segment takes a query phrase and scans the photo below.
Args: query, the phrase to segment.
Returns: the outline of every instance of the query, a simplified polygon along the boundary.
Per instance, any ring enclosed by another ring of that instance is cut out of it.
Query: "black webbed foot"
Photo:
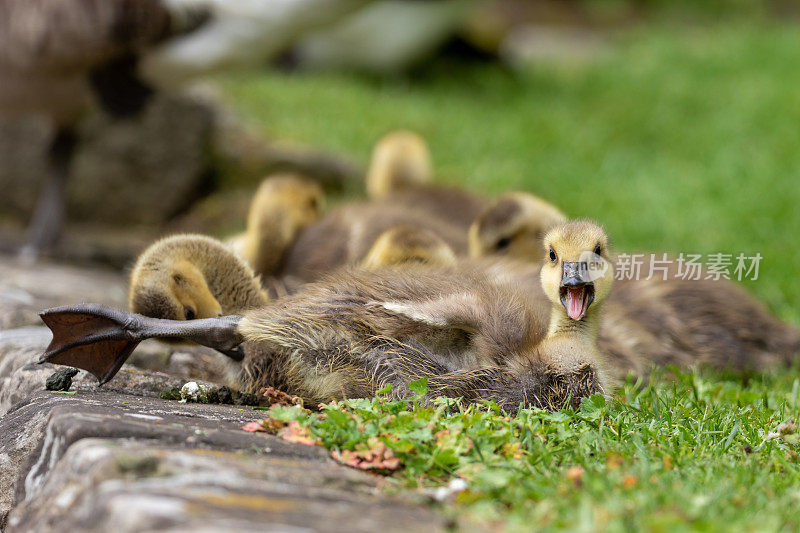
[[[148,338],[163,338],[184,339],[213,348],[237,361],[245,357],[239,345],[243,339],[236,328],[241,317],[234,316],[186,321],[156,319],[94,304],[81,304],[50,309],[42,312],[40,316],[53,333],[53,339],[39,362],[47,362],[80,368],[88,371],[97,377],[101,385],[112,379],[139,343]]]

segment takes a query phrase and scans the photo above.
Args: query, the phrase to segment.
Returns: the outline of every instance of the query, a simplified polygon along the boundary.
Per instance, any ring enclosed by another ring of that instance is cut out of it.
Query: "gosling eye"
[[[507,237],[505,237],[497,241],[496,245],[496,249],[501,250],[506,248],[510,245],[511,241],[511,239]]]
[[[184,313],[186,320],[191,320],[195,319],[196,315],[194,310],[188,307],[184,307]]]
[[[555,263],[558,260],[557,255],[552,247],[551,247],[549,251],[549,258],[551,262],[551,263]]]
[[[594,254],[599,256],[602,253],[602,249],[600,244],[597,244],[594,249]]]

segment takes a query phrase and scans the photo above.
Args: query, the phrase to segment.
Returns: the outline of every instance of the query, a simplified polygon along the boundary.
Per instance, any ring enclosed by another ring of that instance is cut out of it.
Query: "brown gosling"
[[[300,232],[320,218],[324,202],[324,193],[317,183],[301,176],[293,174],[281,174],[268,177],[261,183],[254,196],[249,209],[246,232],[229,240],[229,244],[257,273],[265,277],[276,275],[280,269],[287,250],[292,246]]]
[[[739,372],[766,371],[790,364],[800,355],[800,329],[775,317],[768,308],[735,282],[723,279],[693,280],[676,277],[676,268],[672,265],[665,280],[660,273],[648,280],[623,279],[618,281],[608,301],[605,315],[600,327],[599,346],[618,370],[620,377],[629,372],[644,375],[652,366],[673,364],[683,368],[699,365]],[[641,268],[643,275],[649,268],[647,264]]]
[[[540,277],[541,287],[551,304],[550,320],[526,288],[473,266],[441,267],[408,264],[390,269],[342,271],[290,297],[246,311],[244,317],[228,316],[214,319],[179,321],[154,319],[90,305],[56,309],[43,313],[43,318],[54,332],[54,340],[42,360],[86,367],[103,381],[110,380],[138,342],[149,337],[188,339],[213,347],[242,362],[233,382],[248,391],[271,385],[302,397],[308,404],[346,398],[369,397],[390,383],[395,397],[409,397],[409,383],[422,377],[428,378],[428,399],[441,395],[464,397],[465,402],[493,399],[512,413],[521,405],[557,409],[594,393],[608,393],[611,385],[595,342],[602,303],[612,285],[611,272],[587,267],[586,258],[592,251],[605,258],[608,242],[603,229],[586,220],[557,226],[547,235],[548,255]],[[175,312],[158,302],[176,299],[169,284],[148,285],[149,297],[133,299],[153,306],[138,309],[149,316],[174,318]],[[230,279],[224,285],[253,288],[256,299],[255,280],[245,268],[205,273]],[[84,339],[75,339],[74,320],[81,320]],[[222,246],[215,246],[215,254],[234,256]],[[112,339],[126,343],[94,345]],[[237,261],[216,259],[216,266]],[[153,297],[153,290],[162,290],[162,298]]]
[[[487,201],[480,196],[463,189],[434,183],[430,151],[425,140],[416,133],[401,130],[390,133],[379,140],[374,149],[366,179],[367,195],[372,202],[382,202],[387,205],[398,206],[425,212],[430,216],[445,220],[465,231],[474,219],[487,206]]]
[[[449,245],[434,232],[410,225],[402,225],[387,230],[378,237],[361,263],[362,268],[373,269],[388,266],[394,266],[409,263],[420,263],[441,266],[454,266],[457,261],[455,254]]]
[[[128,306],[131,312],[159,318],[175,320],[188,320],[204,318],[213,318],[223,315],[239,314],[248,309],[265,305],[269,299],[261,287],[259,279],[249,266],[220,242],[212,238],[199,235],[175,235],[155,242],[140,255],[130,275]]]
[[[500,256],[540,261],[543,239],[549,228],[568,220],[566,216],[553,205],[529,193],[521,192],[511,192],[503,195],[494,202],[477,216],[469,229],[469,252],[471,257]]]

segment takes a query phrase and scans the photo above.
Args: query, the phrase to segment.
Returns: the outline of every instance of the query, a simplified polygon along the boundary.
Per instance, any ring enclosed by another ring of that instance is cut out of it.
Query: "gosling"
[[[361,263],[362,267],[366,269],[375,269],[387,266],[395,266],[410,263],[418,263],[439,266],[454,266],[457,261],[456,255],[447,243],[432,231],[410,225],[401,225],[387,230],[378,237]]]
[[[394,206],[401,206],[425,212],[430,216],[445,220],[465,231],[480,212],[489,204],[483,197],[460,188],[433,183],[433,167],[429,148],[424,138],[413,132],[400,130],[389,133],[379,140],[374,147],[366,178],[367,197],[372,201]]]
[[[511,192],[503,195],[480,213],[471,224],[468,237],[470,257],[477,258],[490,255],[525,259],[529,261],[540,261],[543,239],[550,228],[567,220],[566,216],[557,208],[544,200],[527,192]]]
[[[176,235],[156,241],[139,256],[130,275],[128,299],[128,307],[131,312],[171,320],[191,320],[236,314],[265,305],[269,299],[253,269],[218,240],[200,235]]]
[[[285,255],[302,231],[321,217],[324,201],[324,193],[317,183],[296,174],[280,174],[267,177],[259,186],[251,203],[248,215],[246,232],[229,240],[229,244],[254,270],[264,278],[277,275],[281,268]]]

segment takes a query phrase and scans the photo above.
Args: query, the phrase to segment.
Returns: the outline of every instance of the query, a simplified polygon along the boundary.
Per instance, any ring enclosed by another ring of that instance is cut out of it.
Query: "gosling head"
[[[221,306],[209,289],[204,277],[191,263],[184,261],[177,261],[162,271],[153,271],[139,274],[130,286],[129,311],[151,317],[178,320],[188,320],[221,316],[222,312]]]
[[[438,266],[450,266],[456,264],[456,257],[450,246],[435,233],[429,230],[410,225],[404,225],[395,227],[384,232],[377,238],[362,262],[364,268],[371,269],[393,265],[412,263],[420,263]]]
[[[611,289],[613,277],[613,271],[609,263],[608,238],[604,230],[596,224],[587,220],[577,220],[555,226],[543,237],[546,253],[541,272],[541,281],[543,290],[554,306],[563,306],[568,318],[575,321],[582,321],[591,309],[598,308]]]
[[[261,183],[252,200],[247,221],[247,230],[243,235],[232,240],[232,248],[259,274],[274,275],[279,268],[285,251],[295,240],[299,232],[319,219],[322,211],[324,196],[321,187],[315,182],[295,174],[281,174],[268,177]]]
[[[270,219],[270,223],[274,216],[278,215],[282,217],[283,226],[295,229],[302,229],[315,221],[319,218],[324,205],[324,194],[318,183],[299,175],[293,174],[277,174],[265,178],[260,185],[251,204],[248,220],[248,229],[258,229],[263,219]]]
[[[367,173],[366,184],[368,196],[374,199],[386,196],[390,192],[410,186],[425,184],[431,182],[432,170],[431,156],[427,144],[423,138],[417,134],[409,131],[398,130],[390,133],[380,139],[373,150],[369,168]]]
[[[210,238],[198,235],[179,235],[159,240],[141,254],[131,273],[128,300],[130,311],[150,317],[177,320],[189,320],[199,318],[212,318],[222,315],[222,306],[213,293],[204,274],[198,265],[208,261],[215,252],[221,255],[227,252],[222,244]]]
[[[541,259],[542,241],[549,228],[567,220],[566,216],[553,205],[531,194],[523,192],[512,192],[501,196],[478,216],[471,226],[469,232],[469,251],[472,258],[501,255],[536,262]]]

